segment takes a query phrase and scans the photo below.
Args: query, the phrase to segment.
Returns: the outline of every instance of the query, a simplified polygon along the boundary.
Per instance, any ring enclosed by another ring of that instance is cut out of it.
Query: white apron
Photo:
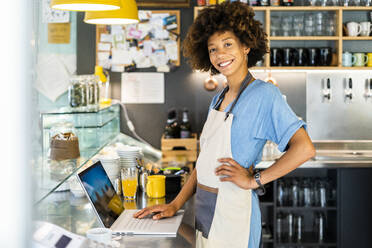
[[[234,102],[229,113],[219,111],[212,109],[203,128],[200,140],[200,153],[196,164],[198,185],[197,192],[197,201],[196,206],[202,206],[201,209],[196,209],[196,221],[205,228],[197,228],[196,239],[196,247],[199,248],[247,248],[249,240],[252,203],[251,204],[252,191],[242,189],[234,184],[229,182],[220,182],[219,177],[215,175],[215,168],[222,164],[216,160],[220,158],[227,157],[232,158],[231,145],[231,128],[233,119],[233,115],[230,113],[235,105]],[[213,194],[201,189],[201,186],[206,186],[211,188],[218,189],[215,204],[203,204],[208,195]],[[249,73],[242,84],[240,91],[235,102],[238,100],[241,93],[249,83],[251,78]],[[207,220],[203,220],[208,210],[211,217]],[[212,205],[211,209],[205,209]],[[214,206],[214,214],[210,212],[212,211]],[[203,213],[198,215],[199,210]],[[202,222],[212,222],[206,224]]]

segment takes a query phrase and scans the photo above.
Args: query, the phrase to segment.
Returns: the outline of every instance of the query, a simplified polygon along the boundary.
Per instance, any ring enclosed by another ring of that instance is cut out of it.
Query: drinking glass
[[[282,242],[283,241],[283,237],[284,231],[283,233],[284,221],[284,216],[280,211],[277,215],[276,222],[276,228],[277,240],[278,242]]]
[[[310,36],[314,35],[314,32],[315,22],[313,14],[309,14],[305,16],[304,31],[304,35],[306,36]]]
[[[298,182],[296,178],[295,177],[292,181],[291,186],[290,203],[293,207],[295,207],[299,206],[299,187]]]
[[[326,223],[326,222],[324,214],[321,212],[317,212],[316,214],[315,212],[314,224],[315,236],[316,236],[318,241],[321,242],[325,240],[325,233],[326,227],[325,229]]]
[[[138,183],[138,172],[136,167],[129,167],[125,168],[121,168],[121,175],[122,189],[123,195],[126,200],[134,200],[136,195]]]
[[[304,27],[304,16],[303,16],[297,15],[299,16],[294,16],[293,21],[293,31],[295,36],[302,36],[302,34]]]
[[[295,241],[300,242],[303,240],[304,228],[304,220],[302,215],[297,215],[294,217],[295,225]]]
[[[293,21],[292,16],[284,16],[282,19],[282,35],[285,36],[291,36],[292,31],[293,27]]]
[[[271,25],[270,30],[271,30],[270,32],[271,36],[279,36],[281,35],[280,32],[281,27],[280,29],[281,18],[278,16],[272,16],[271,19]]]
[[[279,181],[278,179],[277,192],[277,205],[280,206],[284,206],[286,202],[285,195],[285,185],[284,181],[280,179]]]
[[[289,242],[292,242],[294,237],[294,217],[293,213],[289,212],[287,216],[287,223],[288,237],[287,237]]]

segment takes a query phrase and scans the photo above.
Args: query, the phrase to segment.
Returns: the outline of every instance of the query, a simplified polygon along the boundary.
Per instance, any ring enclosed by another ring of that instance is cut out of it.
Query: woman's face
[[[245,75],[247,71],[247,55],[249,52],[249,48],[240,42],[233,32],[229,31],[222,32],[217,32],[210,36],[208,40],[208,47],[209,57],[212,64],[216,69],[226,77],[233,76],[237,74],[241,73]]]

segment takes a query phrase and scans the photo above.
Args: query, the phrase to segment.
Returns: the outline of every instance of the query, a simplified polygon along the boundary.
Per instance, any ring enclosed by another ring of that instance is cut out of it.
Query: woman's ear
[[[250,48],[246,48],[248,47],[244,48],[244,52],[247,56],[249,54],[250,50]]]

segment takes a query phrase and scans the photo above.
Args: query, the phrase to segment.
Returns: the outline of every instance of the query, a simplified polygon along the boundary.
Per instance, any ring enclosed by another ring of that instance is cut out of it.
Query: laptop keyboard
[[[157,222],[150,218],[146,218],[140,219],[135,218],[130,214],[125,214],[125,217],[120,221],[119,225],[123,227],[128,230],[133,230],[133,231],[137,230],[141,230],[141,231],[145,230],[149,230],[153,224]]]

